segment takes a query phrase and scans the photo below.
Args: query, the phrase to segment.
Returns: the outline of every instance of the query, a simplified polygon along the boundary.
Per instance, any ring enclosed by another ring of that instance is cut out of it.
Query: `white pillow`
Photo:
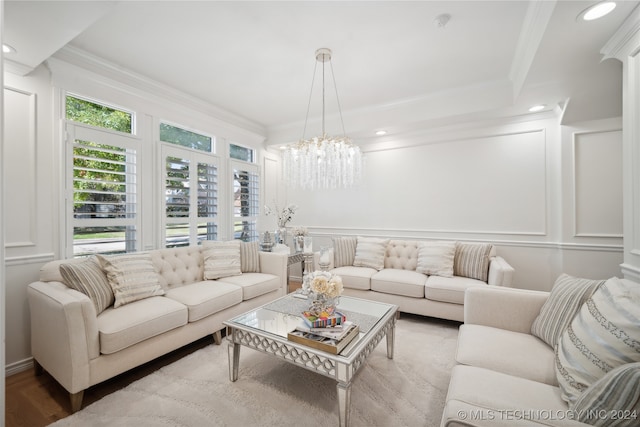
[[[418,257],[416,271],[420,273],[445,277],[453,277],[453,269],[456,250],[456,242],[439,241],[433,242],[421,242],[418,247]]]
[[[353,266],[368,267],[378,270],[382,270],[384,267],[384,260],[386,252],[386,249],[389,239],[362,237],[358,236],[357,239],[356,251]]]
[[[97,255],[102,267],[105,272],[110,286],[112,287],[115,299],[114,308],[135,301],[153,296],[160,296],[166,294],[160,284],[159,279],[152,262],[150,254],[146,253],[139,254],[133,253],[128,254],[108,256]]]
[[[242,274],[241,266],[240,245],[240,241],[236,240],[232,241],[207,241],[203,242],[204,274],[205,280],[212,280],[224,277],[234,276]]]
[[[582,306],[570,324],[561,335],[556,348],[556,374],[563,398],[571,407],[585,390],[618,366],[629,363],[640,362],[640,298],[640,285],[626,283],[615,277],[602,284]]]

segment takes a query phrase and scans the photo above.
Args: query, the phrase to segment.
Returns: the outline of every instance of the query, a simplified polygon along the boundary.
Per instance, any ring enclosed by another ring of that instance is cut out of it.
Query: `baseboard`
[[[7,377],[33,368],[33,358],[31,357],[21,361],[15,362],[5,366],[5,377]]]

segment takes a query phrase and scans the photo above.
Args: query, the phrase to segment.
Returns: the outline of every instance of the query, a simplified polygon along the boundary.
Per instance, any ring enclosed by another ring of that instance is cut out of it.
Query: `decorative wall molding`
[[[33,368],[34,364],[33,358],[32,357],[25,359],[12,363],[5,365],[5,376],[13,375]]]
[[[42,254],[8,257],[5,258],[5,264],[7,267],[23,265],[34,264],[43,264],[55,260],[55,253],[42,253]]]

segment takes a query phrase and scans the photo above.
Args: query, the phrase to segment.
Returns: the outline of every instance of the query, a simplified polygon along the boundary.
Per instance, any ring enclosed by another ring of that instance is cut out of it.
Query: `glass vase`
[[[279,240],[278,244],[279,243],[286,245],[287,245],[287,228],[285,227],[280,227],[278,230]]]
[[[339,297],[329,297],[325,294],[317,293],[312,292],[310,296],[311,304],[308,310],[319,316],[327,316],[333,314],[339,301]]]
[[[300,253],[303,252],[304,244],[304,236],[295,236],[294,241],[294,248],[296,253]]]

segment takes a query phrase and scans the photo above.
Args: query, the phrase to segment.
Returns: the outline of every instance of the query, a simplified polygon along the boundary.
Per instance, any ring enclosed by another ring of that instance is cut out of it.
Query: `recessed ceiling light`
[[[601,1],[584,10],[578,15],[577,19],[579,20],[590,21],[598,19],[608,14],[615,9],[616,5],[615,1]]]
[[[3,51],[3,53],[15,53],[16,51],[16,49],[9,45],[5,44],[2,45]]]
[[[379,130],[375,132],[376,135],[381,136],[386,134],[388,132],[384,130]]]
[[[542,104],[540,105],[536,105],[529,108],[529,112],[538,112],[544,110],[546,107],[547,106]]]
[[[280,146],[279,149],[282,150],[286,150],[287,147],[285,146]]]

